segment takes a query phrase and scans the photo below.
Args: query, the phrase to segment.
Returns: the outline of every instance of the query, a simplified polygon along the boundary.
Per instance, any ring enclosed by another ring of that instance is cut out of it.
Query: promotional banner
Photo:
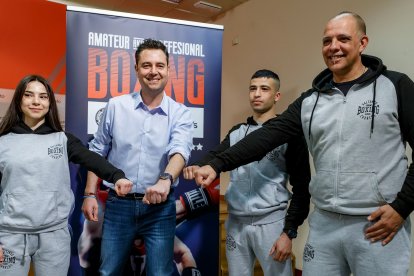
[[[140,86],[134,70],[136,48],[146,37],[161,40],[167,47],[170,54],[169,80],[165,92],[176,101],[185,104],[192,112],[194,136],[190,162],[200,159],[206,152],[220,142],[220,122],[222,26],[121,13],[99,10],[68,7],[67,16],[67,29],[66,130],[76,135],[86,144],[97,129],[102,111],[110,98],[140,90]],[[179,255],[184,251],[193,256],[202,275],[218,275],[219,249],[218,204],[219,188],[208,191],[218,198],[209,207],[193,216],[177,218],[176,239],[174,251],[176,266],[175,275],[180,275],[185,262]],[[86,170],[72,164],[71,170],[72,186],[76,199],[76,206],[70,221],[72,227],[73,237],[70,275],[93,275],[99,265],[99,252],[101,224],[86,222],[81,211],[83,191],[85,186]],[[136,240],[126,270],[131,275],[140,275],[145,269],[145,253],[140,240]],[[181,196],[190,197],[194,205],[203,204],[194,182],[180,179],[180,184],[175,190],[176,200]],[[102,189],[99,193],[100,204],[104,207],[106,190]]]

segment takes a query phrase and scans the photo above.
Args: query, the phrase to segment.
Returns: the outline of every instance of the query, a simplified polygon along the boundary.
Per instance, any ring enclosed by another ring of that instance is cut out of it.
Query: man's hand
[[[217,174],[213,168],[209,165],[206,165],[201,167],[195,171],[195,182],[199,185],[203,187],[207,187],[216,179],[217,175]]]
[[[269,255],[271,255],[275,261],[283,262],[290,258],[292,251],[292,240],[288,237],[286,233],[283,232],[280,237],[276,240],[271,249],[269,253]]]
[[[195,166],[189,166],[184,168],[183,171],[183,175],[184,179],[191,180],[195,178],[195,172],[201,167],[199,166],[193,165]]]
[[[404,219],[389,205],[383,205],[375,211],[368,216],[368,220],[375,223],[371,226],[366,229],[365,233],[365,237],[372,242],[382,240],[382,245],[384,246],[390,242],[394,237],[403,223],[404,223]]]
[[[98,205],[97,200],[96,198],[92,198],[88,197],[83,199],[82,211],[86,219],[92,221],[98,221]]]
[[[168,179],[164,180],[160,178],[156,184],[152,186],[147,188],[145,194],[144,198],[141,200],[146,204],[155,204],[160,203],[166,201],[167,198],[170,191],[171,181]]]
[[[124,196],[129,193],[132,189],[132,187],[133,183],[129,180],[124,178],[120,179],[115,183],[115,190],[118,196]]]

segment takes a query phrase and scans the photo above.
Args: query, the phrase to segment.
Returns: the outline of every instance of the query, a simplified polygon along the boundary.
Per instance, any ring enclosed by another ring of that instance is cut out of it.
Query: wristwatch
[[[173,182],[173,176],[169,173],[163,172],[165,173],[161,173],[159,176],[159,179],[166,180],[170,180],[172,186]]]
[[[297,237],[297,231],[292,229],[284,229],[283,232],[286,233],[286,234],[291,240]]]

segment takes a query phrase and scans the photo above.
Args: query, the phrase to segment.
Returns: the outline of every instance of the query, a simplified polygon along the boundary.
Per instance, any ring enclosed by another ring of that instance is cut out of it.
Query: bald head
[[[359,15],[349,12],[342,12],[328,21],[325,27],[322,42],[322,52],[325,62],[330,70],[332,71],[335,83],[344,82],[353,80],[360,76],[365,67],[362,63],[361,56],[368,44],[368,38],[366,34],[365,23]]]
[[[345,11],[341,12],[329,20],[340,19],[338,18],[348,17],[348,16],[353,18],[355,22],[357,29],[358,34],[361,36],[366,35],[366,26],[365,22],[360,15],[357,14],[353,12],[348,11]]]

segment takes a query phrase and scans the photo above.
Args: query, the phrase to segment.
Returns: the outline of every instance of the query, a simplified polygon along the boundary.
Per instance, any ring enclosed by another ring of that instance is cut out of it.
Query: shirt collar
[[[135,100],[135,109],[141,108],[142,109],[151,113],[151,114],[155,114],[157,113],[163,115],[168,115],[168,102],[165,91],[163,93],[163,98],[161,104],[157,107],[151,110],[149,110],[148,106],[144,103],[142,99],[141,92],[135,92],[133,93],[133,97]]]

